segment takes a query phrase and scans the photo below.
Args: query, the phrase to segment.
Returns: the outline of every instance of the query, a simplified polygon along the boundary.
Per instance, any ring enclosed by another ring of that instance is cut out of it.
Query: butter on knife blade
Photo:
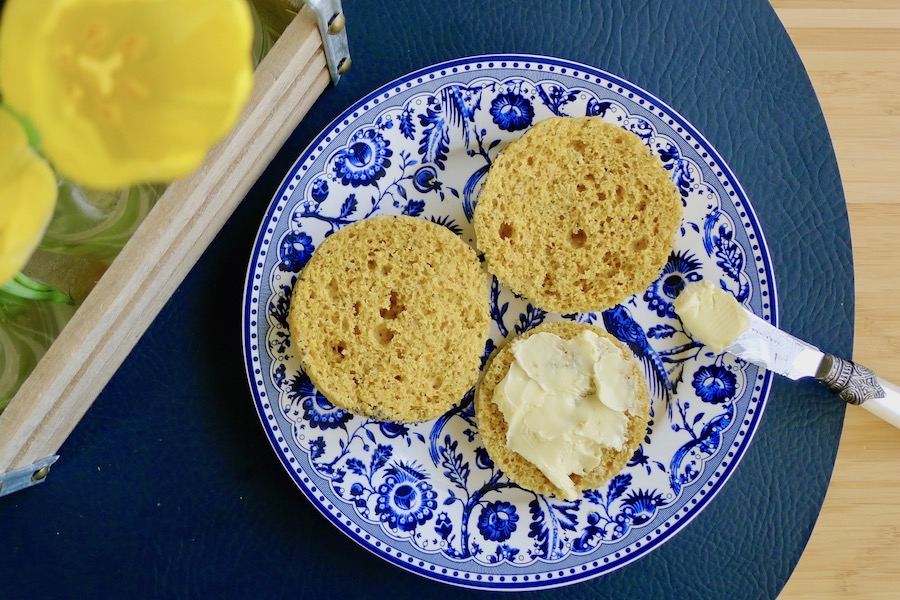
[[[725,352],[794,380],[811,377],[815,378],[848,403],[861,406],[900,429],[900,388],[880,378],[863,366],[827,353],[771,325],[739,304],[731,294],[707,281],[702,281],[687,285],[675,301],[675,308],[687,330],[716,353]]]

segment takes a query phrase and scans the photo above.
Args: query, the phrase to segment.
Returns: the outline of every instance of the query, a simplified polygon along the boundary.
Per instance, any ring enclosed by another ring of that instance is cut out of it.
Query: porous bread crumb
[[[484,253],[489,270],[514,291],[546,310],[563,313],[599,311],[610,307],[643,290],[656,279],[669,256],[682,215],[682,201],[662,163],[636,135],[595,117],[573,118],[555,117],[539,122],[500,153],[491,166],[477,202],[474,221],[478,249]]]
[[[475,417],[481,439],[490,458],[501,471],[513,482],[525,489],[541,494],[564,497],[564,492],[551,482],[537,466],[507,447],[506,440],[508,427],[503,414],[494,401],[494,394],[497,386],[506,375],[514,359],[509,341],[491,357],[477,388],[475,402]],[[636,396],[631,408],[625,411],[628,418],[626,441],[621,450],[610,448],[604,453],[604,459],[598,467],[584,476],[570,475],[579,494],[583,491],[601,486],[622,470],[633,455],[645,436],[649,420],[650,402],[645,379],[640,367],[629,349],[602,329],[587,324],[568,321],[543,324],[523,334],[521,340],[540,332],[550,332],[566,340],[576,338],[583,330],[589,330],[613,342],[629,360],[631,371],[629,375],[636,383]]]
[[[403,422],[421,422],[443,414],[476,383],[489,329],[487,277],[474,250],[449,230],[424,219],[405,216],[378,216],[351,224],[322,241],[294,285],[288,322],[301,364],[315,386],[331,403],[352,412],[383,420]]]

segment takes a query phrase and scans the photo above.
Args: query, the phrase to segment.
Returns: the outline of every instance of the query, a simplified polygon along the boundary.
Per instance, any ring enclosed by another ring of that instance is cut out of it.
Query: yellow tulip
[[[251,91],[253,23],[247,0],[7,0],[0,22],[0,90],[7,105],[29,118],[41,133],[45,155],[59,172],[74,182],[100,189],[111,189],[143,182],[171,181],[197,168],[211,146],[231,129]]]
[[[52,169],[30,146],[27,134],[19,121],[0,106],[0,285],[5,284],[19,272],[28,260],[40,241],[53,213],[57,192],[57,182]]]

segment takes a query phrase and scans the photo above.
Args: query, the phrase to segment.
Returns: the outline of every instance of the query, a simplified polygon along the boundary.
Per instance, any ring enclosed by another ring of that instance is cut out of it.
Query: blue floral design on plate
[[[311,257],[314,251],[314,247],[312,243],[312,238],[306,233],[300,231],[290,233],[283,238],[279,247],[282,267],[285,271],[295,272],[299,272]]]
[[[311,198],[317,205],[320,204],[327,199],[329,191],[327,179],[320,178],[313,181],[310,193]]]
[[[324,430],[342,427],[352,418],[351,414],[344,410],[336,407],[327,400],[313,385],[308,378],[299,373],[295,378],[291,389],[287,391],[287,396],[296,402],[299,402],[302,408],[302,418],[310,427]]]
[[[671,305],[686,283],[703,279],[716,283],[764,319],[778,324],[772,270],[765,241],[751,206],[730,169],[698,131],[660,100],[623,79],[589,66],[546,57],[499,55],[461,59],[412,73],[375,91],[345,112],[309,146],[287,176],[269,210],[253,254],[245,291],[244,344],[247,370],[256,408],[277,456],[303,493],[339,530],[384,559],[420,575],[451,584],[482,589],[526,590],[560,586],[605,574],[645,555],[676,533],[705,507],[736,467],[758,425],[770,389],[770,374],[730,357],[714,354],[685,330]],[[497,154],[533,124],[554,115],[597,117],[637,134],[668,171],[681,196],[685,213],[670,257],[658,281],[607,312],[560,315],[547,312],[518,297],[493,278],[488,295],[493,325],[483,360],[505,339],[547,321],[572,319],[604,327],[630,347],[641,362],[653,399],[651,428],[625,469],[608,483],[571,501],[532,494],[511,483],[489,458],[480,441],[470,392],[440,418],[421,424],[384,423],[355,416],[331,405],[302,372],[289,336],[287,318],[291,289],[300,270],[321,240],[350,223],[378,214],[407,214],[431,220],[473,244],[472,219],[483,180]]]
[[[737,379],[730,369],[713,363],[713,365],[701,367],[694,375],[692,383],[698,397],[705,402],[719,404],[731,400],[737,390]]]
[[[534,117],[534,110],[530,101],[521,95],[510,92],[506,92],[497,96],[491,103],[490,113],[494,122],[500,129],[511,132],[525,130],[531,125]]]
[[[673,302],[678,296],[688,283],[699,281],[702,277],[701,273],[702,263],[688,251],[679,251],[671,254],[658,279],[643,293],[643,298],[648,304],[651,309],[656,311],[658,316],[672,318],[676,317]]]
[[[478,529],[484,538],[493,541],[503,541],[508,540],[516,529],[519,518],[515,506],[508,502],[500,501],[498,502],[492,502],[484,506],[478,519]]]
[[[386,169],[392,165],[389,159],[393,154],[388,141],[374,128],[365,128],[356,132],[350,139],[346,148],[341,149],[336,153],[334,163],[334,173],[343,185],[350,185],[354,187],[370,185],[385,175]]]
[[[433,191],[440,191],[443,186],[438,177],[437,171],[433,166],[427,165],[419,168],[413,176],[413,185],[417,191],[424,194]]]
[[[399,463],[386,470],[385,481],[379,486],[375,514],[379,516],[381,521],[391,528],[406,532],[411,532],[431,519],[437,506],[436,493],[427,481],[428,475],[413,465]]]

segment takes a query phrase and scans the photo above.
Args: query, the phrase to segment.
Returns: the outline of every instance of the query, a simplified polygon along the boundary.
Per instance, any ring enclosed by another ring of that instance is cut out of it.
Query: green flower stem
[[[75,304],[70,295],[20,274],[10,282],[0,287],[0,371],[0,412],[4,409],[33,370],[75,312]]]
[[[30,300],[61,303],[74,306],[75,302],[68,294],[33,279],[19,272],[12,280],[0,286],[0,303],[13,302],[20,300]]]

